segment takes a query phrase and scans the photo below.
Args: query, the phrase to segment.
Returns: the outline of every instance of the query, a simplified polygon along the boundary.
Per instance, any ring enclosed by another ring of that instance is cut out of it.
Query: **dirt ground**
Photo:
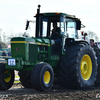
[[[92,89],[86,90],[67,90],[62,87],[53,87],[50,91],[46,92],[39,92],[33,89],[29,89],[23,88],[23,86],[19,83],[15,84],[8,90],[6,91],[0,91],[0,100],[100,100],[100,88],[93,87]]]

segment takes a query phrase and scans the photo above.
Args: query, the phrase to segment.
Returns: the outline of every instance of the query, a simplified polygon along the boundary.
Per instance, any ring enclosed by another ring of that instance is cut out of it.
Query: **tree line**
[[[5,48],[7,48],[7,45],[10,45],[11,38],[16,37],[22,37],[24,33],[20,32],[20,33],[15,34],[12,32],[7,32],[9,33],[1,32],[0,30],[0,49]]]

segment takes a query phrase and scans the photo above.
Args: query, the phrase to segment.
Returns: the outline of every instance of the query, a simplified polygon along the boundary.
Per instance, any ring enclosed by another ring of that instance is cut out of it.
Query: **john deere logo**
[[[19,51],[19,48],[15,48],[15,51]]]

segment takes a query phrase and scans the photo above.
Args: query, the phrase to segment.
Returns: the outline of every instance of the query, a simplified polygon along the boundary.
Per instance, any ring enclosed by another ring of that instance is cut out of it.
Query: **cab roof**
[[[46,13],[40,13],[40,15],[49,16],[63,16],[72,18],[76,18],[76,16],[74,15],[70,15],[65,13],[57,12],[50,12]]]

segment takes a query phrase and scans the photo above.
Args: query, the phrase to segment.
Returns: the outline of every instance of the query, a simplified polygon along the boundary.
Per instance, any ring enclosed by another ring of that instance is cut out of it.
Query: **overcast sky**
[[[100,38],[99,28],[100,30],[100,1],[98,0],[0,0],[0,28],[2,28],[2,31],[7,33],[7,31],[12,31],[14,33],[20,32],[24,32],[26,21],[28,19],[32,19],[33,17],[36,13],[37,9],[37,5],[40,4],[41,4],[41,12],[61,12],[69,14],[74,15],[79,18],[81,19],[83,25],[84,24],[86,26],[85,30],[89,30],[95,32]]]

